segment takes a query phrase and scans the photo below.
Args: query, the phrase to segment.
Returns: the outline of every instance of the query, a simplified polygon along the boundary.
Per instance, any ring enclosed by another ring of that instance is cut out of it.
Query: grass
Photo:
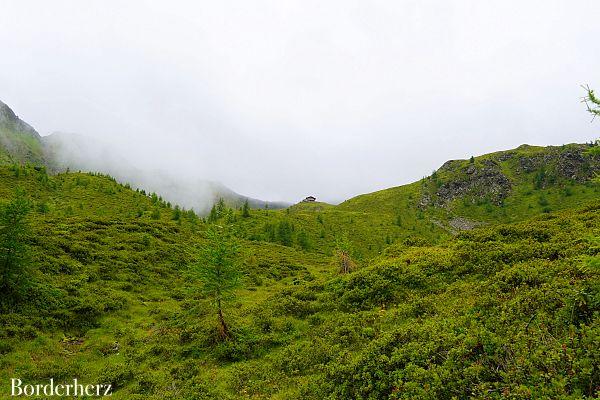
[[[520,147],[511,154],[497,153],[454,163],[419,182],[353,198],[337,206],[320,203],[298,204],[286,210],[252,210],[248,218],[233,210],[216,223],[230,225],[243,244],[244,285],[224,314],[234,329],[234,340],[222,343],[215,340],[215,316],[209,300],[202,297],[188,271],[204,242],[203,233],[209,224],[187,213],[174,221],[174,210],[156,196],[133,190],[105,175],[82,173],[47,174],[42,168],[15,166],[0,167],[0,199],[9,200],[17,188],[24,189],[34,206],[30,219],[30,268],[32,276],[27,302],[0,313],[0,383],[17,376],[28,382],[78,378],[87,383],[113,383],[116,398],[130,399],[267,398],[283,399],[360,398],[577,398],[597,396],[600,385],[598,341],[600,222],[597,184],[590,180],[560,176],[566,153],[583,149],[574,145],[561,148]],[[434,200],[443,186],[466,179],[469,165],[483,170],[490,159],[511,183],[511,189],[500,205],[472,190],[442,206],[422,205],[425,195]],[[359,269],[341,276],[331,261],[336,237],[348,234]],[[551,178],[538,179],[540,170],[523,171],[520,158],[547,157],[544,168]],[[473,230],[452,235],[448,224],[458,217],[485,224]],[[7,385],[0,388],[0,396],[8,396]],[[585,159],[592,170],[597,160]]]

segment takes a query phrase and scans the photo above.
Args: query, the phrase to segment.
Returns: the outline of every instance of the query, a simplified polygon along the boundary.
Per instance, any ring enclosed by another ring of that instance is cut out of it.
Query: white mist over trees
[[[352,2],[342,1],[171,2],[165,3],[103,1],[86,4],[75,1],[7,1],[3,2],[0,17],[0,97],[43,135],[56,131],[78,132],[115,145],[138,167],[221,182],[239,193],[256,198],[294,202],[312,194],[325,201],[339,201],[357,194],[413,181],[452,158],[463,158],[525,143],[546,145],[588,141],[596,136],[577,100],[581,95],[580,83],[600,88],[597,70],[600,54],[592,50],[600,31],[595,16],[600,14],[598,1],[471,2],[467,1]]]

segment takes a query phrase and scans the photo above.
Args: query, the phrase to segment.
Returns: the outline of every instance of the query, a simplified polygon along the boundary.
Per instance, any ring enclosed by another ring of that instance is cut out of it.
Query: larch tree
[[[334,256],[335,262],[338,267],[341,274],[346,274],[356,269],[356,264],[353,260],[351,256],[351,244],[346,233],[336,238],[336,246],[334,252]]]
[[[586,85],[584,88],[587,93],[583,100],[587,108],[587,111],[595,117],[600,115],[600,98],[597,97],[593,90]]]
[[[592,121],[596,116],[600,116],[600,98],[598,98],[594,91],[586,85],[582,87],[586,90],[586,96],[583,97],[583,101],[587,108],[587,110],[593,117]],[[600,139],[597,139],[594,146],[589,150],[589,154],[593,155],[598,156],[600,155]]]
[[[227,304],[235,299],[235,290],[241,286],[241,273],[239,267],[241,265],[240,244],[226,229],[216,226],[206,230],[206,246],[202,247],[200,261],[193,265],[193,270],[201,281],[201,293],[210,300],[214,307],[218,322],[217,328],[219,339],[226,340],[231,339],[231,330],[224,316],[224,310]]]

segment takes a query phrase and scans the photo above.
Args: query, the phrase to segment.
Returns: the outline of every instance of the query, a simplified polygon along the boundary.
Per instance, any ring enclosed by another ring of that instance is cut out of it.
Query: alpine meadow
[[[224,158],[232,172],[204,175],[176,158],[214,152],[176,133],[190,114],[184,103],[173,105],[175,117],[163,134],[181,150],[172,159],[167,146],[147,156],[159,165],[164,155],[172,169],[144,167],[134,151],[142,153],[153,136],[131,136],[140,149],[117,152],[118,135],[102,137],[107,147],[93,138],[60,132],[39,134],[59,120],[69,130],[88,117],[75,115],[91,104],[103,111],[90,124],[119,129],[105,121],[126,114],[97,99],[128,86],[139,104],[130,108],[132,121],[138,107],[151,115],[171,112],[166,99],[171,93],[139,87],[138,82],[81,87],[82,97],[59,96],[45,100],[76,107],[71,114],[16,95],[16,89],[0,102],[0,398],[113,398],[139,400],[282,399],[591,399],[600,397],[600,99],[591,86],[574,83],[576,117],[595,133],[583,141],[566,122],[559,128],[566,136],[553,136],[541,145],[520,144],[469,154],[493,145],[505,131],[537,131],[536,120],[502,120],[504,97],[488,98],[492,112],[470,109],[472,121],[485,119],[487,147],[467,147],[475,136],[456,142],[454,134],[432,129],[437,144],[420,146],[424,160],[437,160],[434,156],[455,157],[455,149],[466,146],[461,156],[408,180],[410,142],[418,137],[390,136],[400,144],[382,181],[370,173],[388,145],[374,132],[372,148],[357,139],[330,141],[302,132],[343,126],[348,138],[355,133],[349,125],[327,125],[352,91],[341,84],[318,61],[346,72],[343,62],[329,61],[327,50],[341,39],[315,29],[315,67],[336,84],[298,77],[297,115],[279,109],[288,106],[285,95],[270,104],[273,120],[294,120],[291,136],[279,158],[270,138],[251,136],[255,125],[245,130],[241,116],[229,125],[219,122],[220,112],[238,100],[257,120],[264,117],[260,103],[242,103],[240,81],[223,66],[223,75],[233,81],[214,102],[195,103],[193,113],[211,115],[206,141],[226,141],[227,132],[238,132],[238,146],[231,141],[206,164],[217,165]],[[163,47],[172,30],[186,29],[193,17],[182,18],[181,26],[164,24],[152,41],[140,33],[131,52],[120,53],[120,69],[144,52],[178,58],[176,45]],[[426,115],[410,111],[391,119],[440,118],[451,132],[456,104],[434,92]],[[181,65],[176,74],[202,74],[201,64],[214,62],[231,47],[233,52],[246,54],[239,42],[226,35],[219,44],[225,47]],[[65,84],[65,94],[80,90],[73,77],[54,75],[43,57],[69,57],[60,46],[41,54],[39,72],[13,73],[15,82],[48,73]],[[226,18],[202,26],[262,32],[260,18],[247,10],[231,14],[232,21],[249,18],[254,22],[237,28]],[[284,192],[304,170],[320,171],[312,174],[315,185],[330,182],[298,197],[295,191]],[[339,96],[305,120],[301,103],[337,90]],[[286,75],[265,68],[265,76],[252,75],[269,93]],[[263,45],[250,46],[248,58],[279,42],[275,29],[260,35]],[[555,123],[547,92],[536,93],[530,98]],[[0,94],[16,85],[3,84],[3,65],[11,68],[22,60],[17,56],[0,60]],[[304,48],[305,42],[292,42],[277,58],[297,51],[309,58],[314,48]],[[355,17],[370,22],[363,32],[385,32],[372,14]],[[453,49],[452,40],[434,36],[431,49]],[[434,75],[439,65],[404,59],[408,71],[416,63]],[[285,36],[286,24],[296,24],[272,10],[267,19],[282,19],[276,25]],[[374,151],[373,158],[354,158],[350,141],[357,140],[362,154]],[[494,74],[510,94],[511,72]],[[378,64],[371,78],[387,80],[388,68]],[[469,107],[485,98],[465,87]],[[192,85],[170,87],[183,97],[190,96]],[[92,2],[101,21],[110,7]],[[90,41],[90,48],[111,52],[105,42]],[[281,176],[280,192],[263,188]],[[73,21],[85,38],[94,28]],[[64,44],[76,37],[64,23]],[[249,191],[243,183],[254,176],[257,190]],[[441,89],[463,94],[458,82]],[[378,183],[399,175],[393,188]],[[212,81],[193,90],[215,91]],[[368,39],[349,35],[357,47]],[[254,68],[252,63],[239,67],[240,75]],[[191,43],[209,34],[185,36]],[[385,125],[365,125],[369,132]],[[122,128],[135,130],[137,120]],[[351,122],[353,111],[342,110]],[[260,99],[261,91],[246,90]],[[145,80],[144,69],[134,69]]]

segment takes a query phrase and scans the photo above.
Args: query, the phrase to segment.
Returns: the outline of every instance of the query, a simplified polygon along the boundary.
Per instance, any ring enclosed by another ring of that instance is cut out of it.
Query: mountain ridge
[[[251,208],[268,208],[277,209],[287,207],[288,203],[273,201],[264,201],[239,194],[221,183],[199,178],[184,179],[174,174],[169,174],[163,171],[148,171],[137,168],[115,149],[99,140],[76,134],[57,132],[43,137],[31,126],[19,118],[9,106],[0,101],[0,163],[7,164],[19,163],[24,164],[29,163],[46,167],[52,173],[63,172],[70,169],[108,174],[124,182],[149,192],[156,192],[171,202],[187,208],[192,208],[201,215],[207,214],[211,207],[222,197],[230,207],[241,207],[247,200]]]

